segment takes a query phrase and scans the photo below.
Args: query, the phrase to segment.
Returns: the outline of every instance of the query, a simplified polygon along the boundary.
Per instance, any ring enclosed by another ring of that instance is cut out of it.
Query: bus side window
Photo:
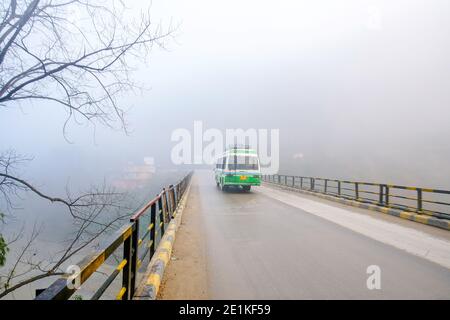
[[[223,169],[224,158],[221,158],[217,160],[216,168],[219,169]]]

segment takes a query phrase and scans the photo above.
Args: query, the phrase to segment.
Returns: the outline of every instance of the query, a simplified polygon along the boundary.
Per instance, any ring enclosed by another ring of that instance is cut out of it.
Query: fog
[[[19,173],[41,188],[54,194],[63,193],[68,183],[77,188],[120,174],[130,163],[142,164],[145,157],[153,157],[160,177],[164,177],[167,169],[173,168],[170,157],[172,131],[178,128],[192,129],[194,120],[201,120],[206,128],[280,129],[280,173],[414,185],[450,189],[449,145],[450,93],[450,4],[447,0],[437,1],[398,0],[394,1],[271,1],[153,0],[151,10],[155,23],[179,25],[172,39],[168,39],[165,48],[155,47],[147,64],[139,64],[134,78],[152,89],[140,93],[128,93],[120,103],[129,108],[127,116],[130,134],[100,126],[68,124],[68,143],[61,132],[66,115],[61,107],[50,102],[15,105],[2,108],[0,120],[0,149],[11,149],[33,157],[33,161],[20,168]],[[42,212],[58,213],[43,204],[35,207],[25,206],[13,213],[21,220],[43,217]],[[150,2],[126,0],[127,5],[136,10]],[[155,190],[170,179],[159,178],[153,182]]]
[[[180,127],[192,130],[193,120],[202,120],[207,128],[280,128],[281,170],[299,174],[419,184],[431,186],[447,186],[449,150],[448,135],[450,71],[449,20],[450,6],[447,1],[284,1],[274,3],[267,1],[191,1],[170,1],[152,1],[151,13],[157,23],[179,25],[173,40],[168,41],[166,49],[155,48],[147,65],[141,65],[135,75],[138,81],[152,88],[140,95],[128,94],[123,103],[130,107],[127,118],[131,131],[129,135],[102,127],[70,125],[68,137],[73,143],[68,145],[61,132],[65,114],[58,105],[44,103],[2,109],[1,125],[2,148],[10,147],[34,157],[32,173],[43,186],[47,180],[67,181],[74,171],[99,178],[107,171],[116,170],[130,161],[140,162],[146,156],[154,156],[157,165],[170,164],[170,132]],[[145,4],[141,1],[128,1],[130,7],[137,9]],[[293,158],[301,152],[303,158]]]

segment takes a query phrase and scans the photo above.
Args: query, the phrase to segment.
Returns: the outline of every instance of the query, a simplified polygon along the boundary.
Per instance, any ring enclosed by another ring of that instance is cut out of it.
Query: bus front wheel
[[[243,190],[246,191],[250,191],[251,190],[251,186],[249,185],[246,185],[242,186]]]

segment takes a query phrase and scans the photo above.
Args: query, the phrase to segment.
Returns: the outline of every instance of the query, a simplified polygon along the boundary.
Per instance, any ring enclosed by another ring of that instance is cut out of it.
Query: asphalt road
[[[255,188],[249,193],[239,191],[221,192],[215,185],[212,172],[196,172],[191,191],[198,202],[196,206],[202,220],[206,250],[206,265],[209,296],[215,299],[450,299],[450,243],[447,231],[428,229],[409,221],[403,222],[398,218],[384,218],[379,213],[368,215],[341,206],[334,208],[331,202],[325,203],[290,192],[265,187]],[[368,290],[366,282],[369,276],[366,269],[372,265],[379,266],[381,273],[381,289]],[[360,221],[355,225],[351,224],[355,221]],[[285,201],[284,193],[288,196]]]

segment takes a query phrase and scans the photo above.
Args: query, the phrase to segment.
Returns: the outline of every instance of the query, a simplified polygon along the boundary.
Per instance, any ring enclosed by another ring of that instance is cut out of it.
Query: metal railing
[[[450,204],[449,199],[450,191],[406,186],[374,183],[341,180],[321,178],[286,175],[275,175],[262,175],[263,181],[305,190],[334,196],[401,210],[415,212],[432,216],[443,219],[450,219]]]
[[[176,184],[163,189],[159,194],[130,218],[130,222],[124,225],[109,238],[102,247],[80,261],[77,265],[78,269],[75,274],[68,274],[58,279],[45,290],[37,296],[35,300],[67,300],[74,294],[78,286],[86,282],[93,273],[97,271],[112,254],[122,247],[123,251],[123,258],[113,271],[89,299],[98,300],[113,282],[121,272],[122,276],[121,287],[116,296],[116,300],[129,300],[134,296],[137,274],[147,256],[150,261],[164,232],[166,226],[174,216],[177,207],[184,193],[192,175],[191,172]],[[146,216],[150,222],[144,225],[143,221]]]

